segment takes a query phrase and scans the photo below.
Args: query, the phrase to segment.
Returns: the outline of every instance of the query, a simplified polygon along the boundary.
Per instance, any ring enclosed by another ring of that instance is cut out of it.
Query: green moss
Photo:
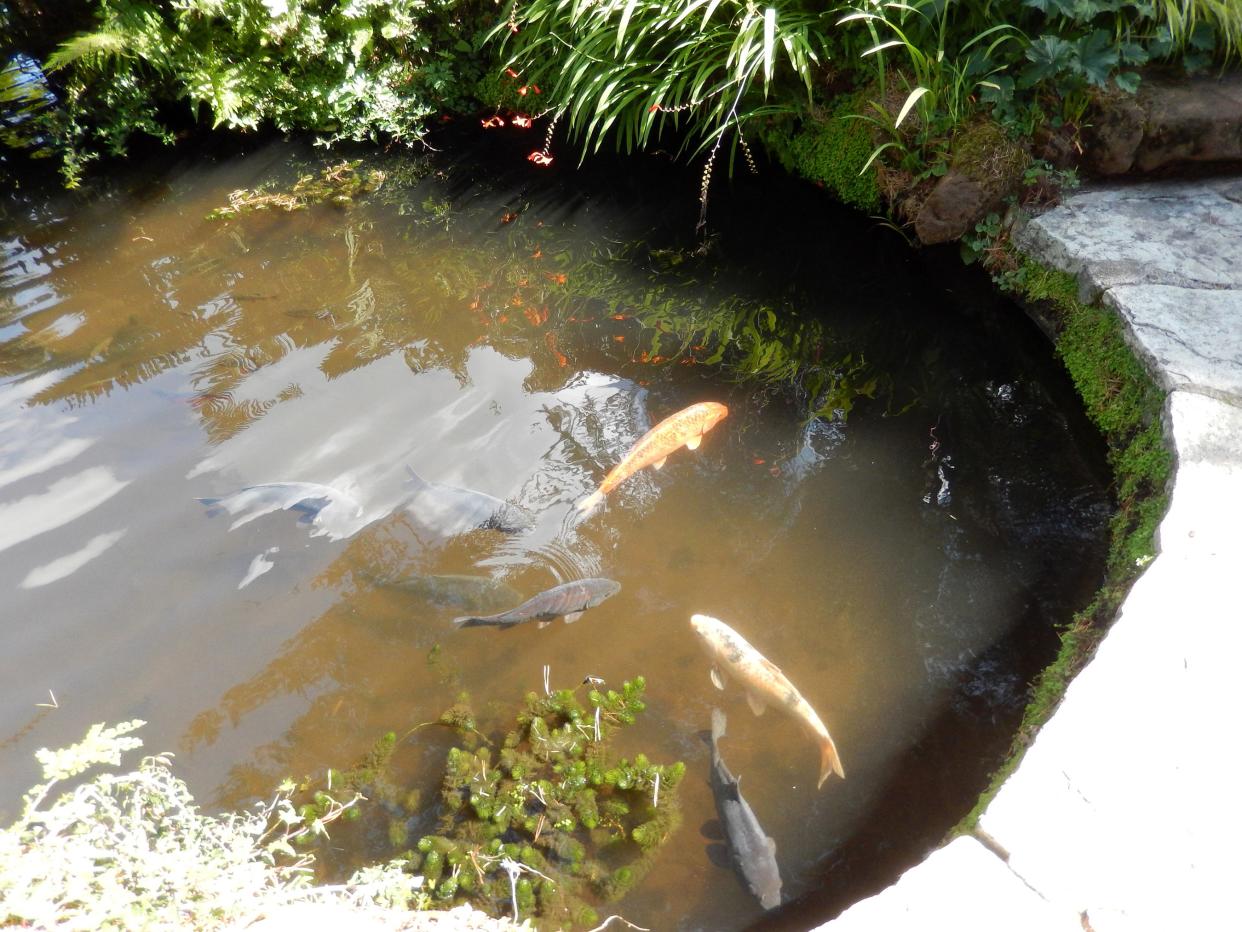
[[[862,91],[836,98],[832,108],[825,115],[773,123],[760,135],[763,143],[788,172],[805,178],[828,189],[846,204],[867,212],[874,212],[880,208],[881,200],[873,168],[862,172],[875,147],[869,124],[850,115],[866,112],[867,104]]]

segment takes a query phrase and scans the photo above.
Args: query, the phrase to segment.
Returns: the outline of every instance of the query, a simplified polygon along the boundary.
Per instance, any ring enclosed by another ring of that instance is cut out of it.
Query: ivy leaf
[[[1167,57],[1173,50],[1174,44],[1170,27],[1166,23],[1161,25],[1154,38],[1148,43],[1147,52],[1151,58],[1160,59]]]

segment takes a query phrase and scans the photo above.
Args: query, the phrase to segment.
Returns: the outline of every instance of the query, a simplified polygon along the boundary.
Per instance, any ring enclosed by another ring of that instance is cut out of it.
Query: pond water
[[[176,751],[176,768],[208,808],[265,797],[282,777],[350,766],[385,732],[434,719],[466,689],[484,730],[502,727],[548,666],[553,686],[646,677],[648,711],[619,738],[624,751],[688,765],[681,789],[684,820],[643,885],[608,909],[649,928],[805,927],[891,880],[963,815],[1009,743],[1029,678],[1055,647],[1054,627],[1082,604],[1099,577],[1109,505],[1099,447],[1049,349],[1020,314],[968,275],[949,282],[889,230],[771,177],[718,188],[707,246],[695,239],[697,182],[657,155],[625,169],[529,166],[521,149],[491,140],[468,158],[387,158],[384,186],[353,204],[206,219],[236,188],[287,187],[317,156],[285,143],[240,156],[158,165],[75,197],[9,198],[0,256],[0,815],[34,779],[33,750],[74,742],[92,722],[144,718],[146,747]],[[818,752],[791,718],[752,715],[737,688],[717,691],[688,618],[697,611],[724,619],[782,669],[831,729],[848,776],[817,789]],[[703,736],[715,706],[729,715],[722,753],[777,851],[787,905],[767,916],[722,861]],[[622,590],[573,625],[453,629],[450,620],[468,609],[425,582],[451,573],[490,577],[526,597],[568,579],[603,575]],[[574,509],[649,426],[704,399],[727,403],[730,414],[701,443],[628,480],[585,520]],[[281,510],[238,525],[197,501],[276,481],[326,484],[353,497],[362,517],[323,535]],[[516,534],[483,528],[455,535],[407,502],[411,469],[426,480],[487,493],[527,508],[534,523]],[[393,761],[401,778],[433,801],[452,733],[433,727],[403,741]],[[724,320],[755,328],[750,367],[791,379],[745,378],[735,351],[711,363]],[[339,867],[392,854],[373,834],[343,832],[326,862]],[[781,374],[772,343],[798,348]]]

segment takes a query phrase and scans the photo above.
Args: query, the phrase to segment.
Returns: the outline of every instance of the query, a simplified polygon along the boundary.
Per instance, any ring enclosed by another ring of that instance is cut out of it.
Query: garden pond
[[[645,880],[601,910],[654,929],[808,928],[896,878],[963,817],[1008,749],[1033,675],[1056,653],[1056,631],[1099,585],[1110,506],[1103,450],[1050,346],[1024,315],[948,254],[912,252],[896,231],[775,174],[715,179],[705,235],[696,234],[698,182],[663,155],[541,167],[525,159],[530,144],[506,126],[472,144],[467,154],[393,153],[355,164],[288,142],[148,164],[72,193],[15,192],[4,199],[0,246],[0,811],[7,819],[35,775],[34,749],[71,744],[91,722],[144,718],[147,749],[168,750],[205,808],[245,806],[288,776],[315,781],[356,764],[386,732],[398,734],[385,778],[413,794],[399,818],[338,826],[319,859],[328,876],[389,857],[437,827],[446,754],[463,736],[447,727],[412,728],[465,701],[480,732],[502,735],[528,694],[600,677],[609,688],[643,676],[645,710],[614,739],[618,753],[685,765],[677,819]],[[689,620],[693,612],[722,618],[786,673],[830,729],[847,773],[817,789],[819,751],[790,717],[753,715],[735,685],[718,692]],[[710,785],[707,731],[715,706],[729,717],[720,751],[777,851],[785,904],[766,914],[728,866]],[[646,430],[673,412],[709,399],[730,409],[700,445],[628,480],[584,519],[575,508]],[[351,497],[360,520],[334,534],[279,509],[242,523],[199,502],[274,481],[325,484]],[[450,620],[581,577],[613,578],[621,591],[570,625],[454,628]],[[447,529],[410,507],[411,470],[424,480],[487,493],[526,509],[534,520],[516,531]]]

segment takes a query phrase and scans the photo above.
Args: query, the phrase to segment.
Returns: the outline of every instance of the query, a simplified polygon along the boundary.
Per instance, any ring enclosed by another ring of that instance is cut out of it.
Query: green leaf
[[[899,112],[894,124],[894,128],[898,128],[905,118],[917,103],[925,94],[930,93],[930,89],[920,86],[914,89],[908,96]]]
[[[638,4],[638,0],[629,0],[623,10],[617,30],[616,45],[616,54],[620,53],[625,31],[633,13]]]
[[[1076,49],[1079,67],[1084,75],[1091,84],[1101,87],[1105,86],[1111,73],[1118,65],[1118,51],[1109,32],[1099,29],[1079,41]]]
[[[368,23],[364,22],[355,26],[351,34],[351,51],[355,60],[361,60],[362,55],[372,40],[373,34],[372,26]]]
[[[1114,80],[1117,86],[1126,93],[1133,94],[1137,92],[1141,80],[1140,75],[1136,72],[1120,72],[1114,76]]]
[[[764,54],[764,71],[765,93],[767,85],[771,83],[775,46],[774,42],[776,19],[776,11],[772,6],[765,10],[764,23],[764,38],[763,42]]]

